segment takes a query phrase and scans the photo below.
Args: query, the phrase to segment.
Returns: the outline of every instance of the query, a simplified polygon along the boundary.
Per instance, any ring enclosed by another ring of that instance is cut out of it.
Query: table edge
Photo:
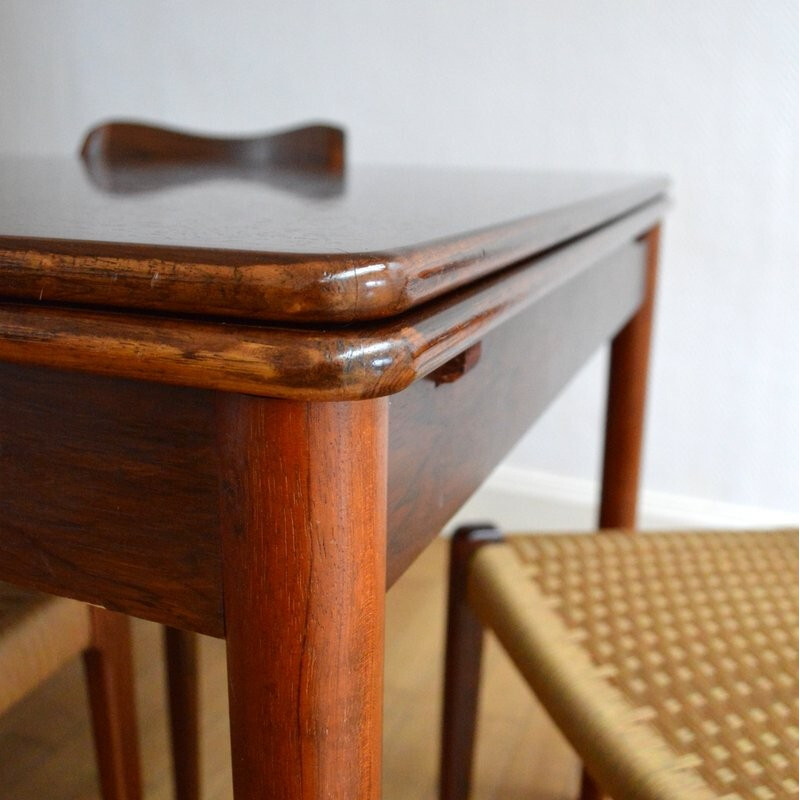
[[[0,298],[37,302],[79,304],[97,307],[295,323],[342,323],[385,319],[406,312],[446,293],[585,234],[663,196],[669,184],[666,177],[644,178],[613,192],[608,192],[528,217],[437,240],[383,251],[344,253],[289,253],[9,236],[0,236]]]
[[[372,398],[397,393],[480,340],[487,333],[661,222],[668,205],[661,199],[572,242],[390,320],[359,325],[322,328],[281,327],[226,321],[137,314],[11,302],[0,302],[0,360],[193,387],[284,398],[314,400],[347,400]]]

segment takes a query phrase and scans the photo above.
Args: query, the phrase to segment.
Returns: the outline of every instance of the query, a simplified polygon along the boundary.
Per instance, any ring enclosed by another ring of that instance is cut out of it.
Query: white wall
[[[278,2],[143,0],[129,3],[2,0],[0,20],[0,152],[74,152],[83,131],[98,119],[120,115],[150,118],[208,130],[247,131],[321,116],[349,124],[352,160],[668,172],[674,178],[675,208],[666,228],[647,443],[645,485],[652,490],[788,511],[798,509],[797,9],[795,0],[633,0],[513,2],[509,0]],[[601,357],[584,371],[511,458],[511,465],[583,479],[596,475]]]

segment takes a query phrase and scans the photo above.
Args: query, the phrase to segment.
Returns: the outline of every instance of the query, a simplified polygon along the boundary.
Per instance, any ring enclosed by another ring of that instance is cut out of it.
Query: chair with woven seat
[[[0,714],[12,706],[73,658],[83,654],[100,784],[104,800],[141,800],[141,786],[129,620],[123,615],[68,599],[52,597],[0,583]]]
[[[492,630],[599,787],[614,798],[645,798],[649,800],[704,800],[708,798],[767,800],[797,796],[797,733],[798,531],[701,533],[628,533],[528,535],[502,538],[495,529],[487,526],[461,529],[452,543],[448,624],[441,795],[444,800],[468,797],[483,626]],[[584,782],[584,796],[593,796],[592,781]]]

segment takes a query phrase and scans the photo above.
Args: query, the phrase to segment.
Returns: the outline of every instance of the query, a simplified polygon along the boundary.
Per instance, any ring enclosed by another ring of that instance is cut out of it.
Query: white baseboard
[[[452,520],[447,529],[468,521],[492,521],[505,530],[591,530],[595,524],[598,488],[594,481],[502,465],[492,474],[483,486]],[[715,528],[747,528],[797,526],[799,515],[783,511],[735,504],[662,492],[644,490],[640,498],[640,527],[647,529],[680,527]]]

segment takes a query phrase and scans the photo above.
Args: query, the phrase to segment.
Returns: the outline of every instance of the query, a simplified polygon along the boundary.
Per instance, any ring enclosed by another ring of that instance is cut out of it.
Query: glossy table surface
[[[342,175],[247,167],[180,165],[90,165],[73,158],[1,157],[0,174],[0,295],[40,302],[61,302],[270,320],[337,322],[390,316],[603,225],[663,195],[667,181],[657,177],[420,168],[355,166]]]

